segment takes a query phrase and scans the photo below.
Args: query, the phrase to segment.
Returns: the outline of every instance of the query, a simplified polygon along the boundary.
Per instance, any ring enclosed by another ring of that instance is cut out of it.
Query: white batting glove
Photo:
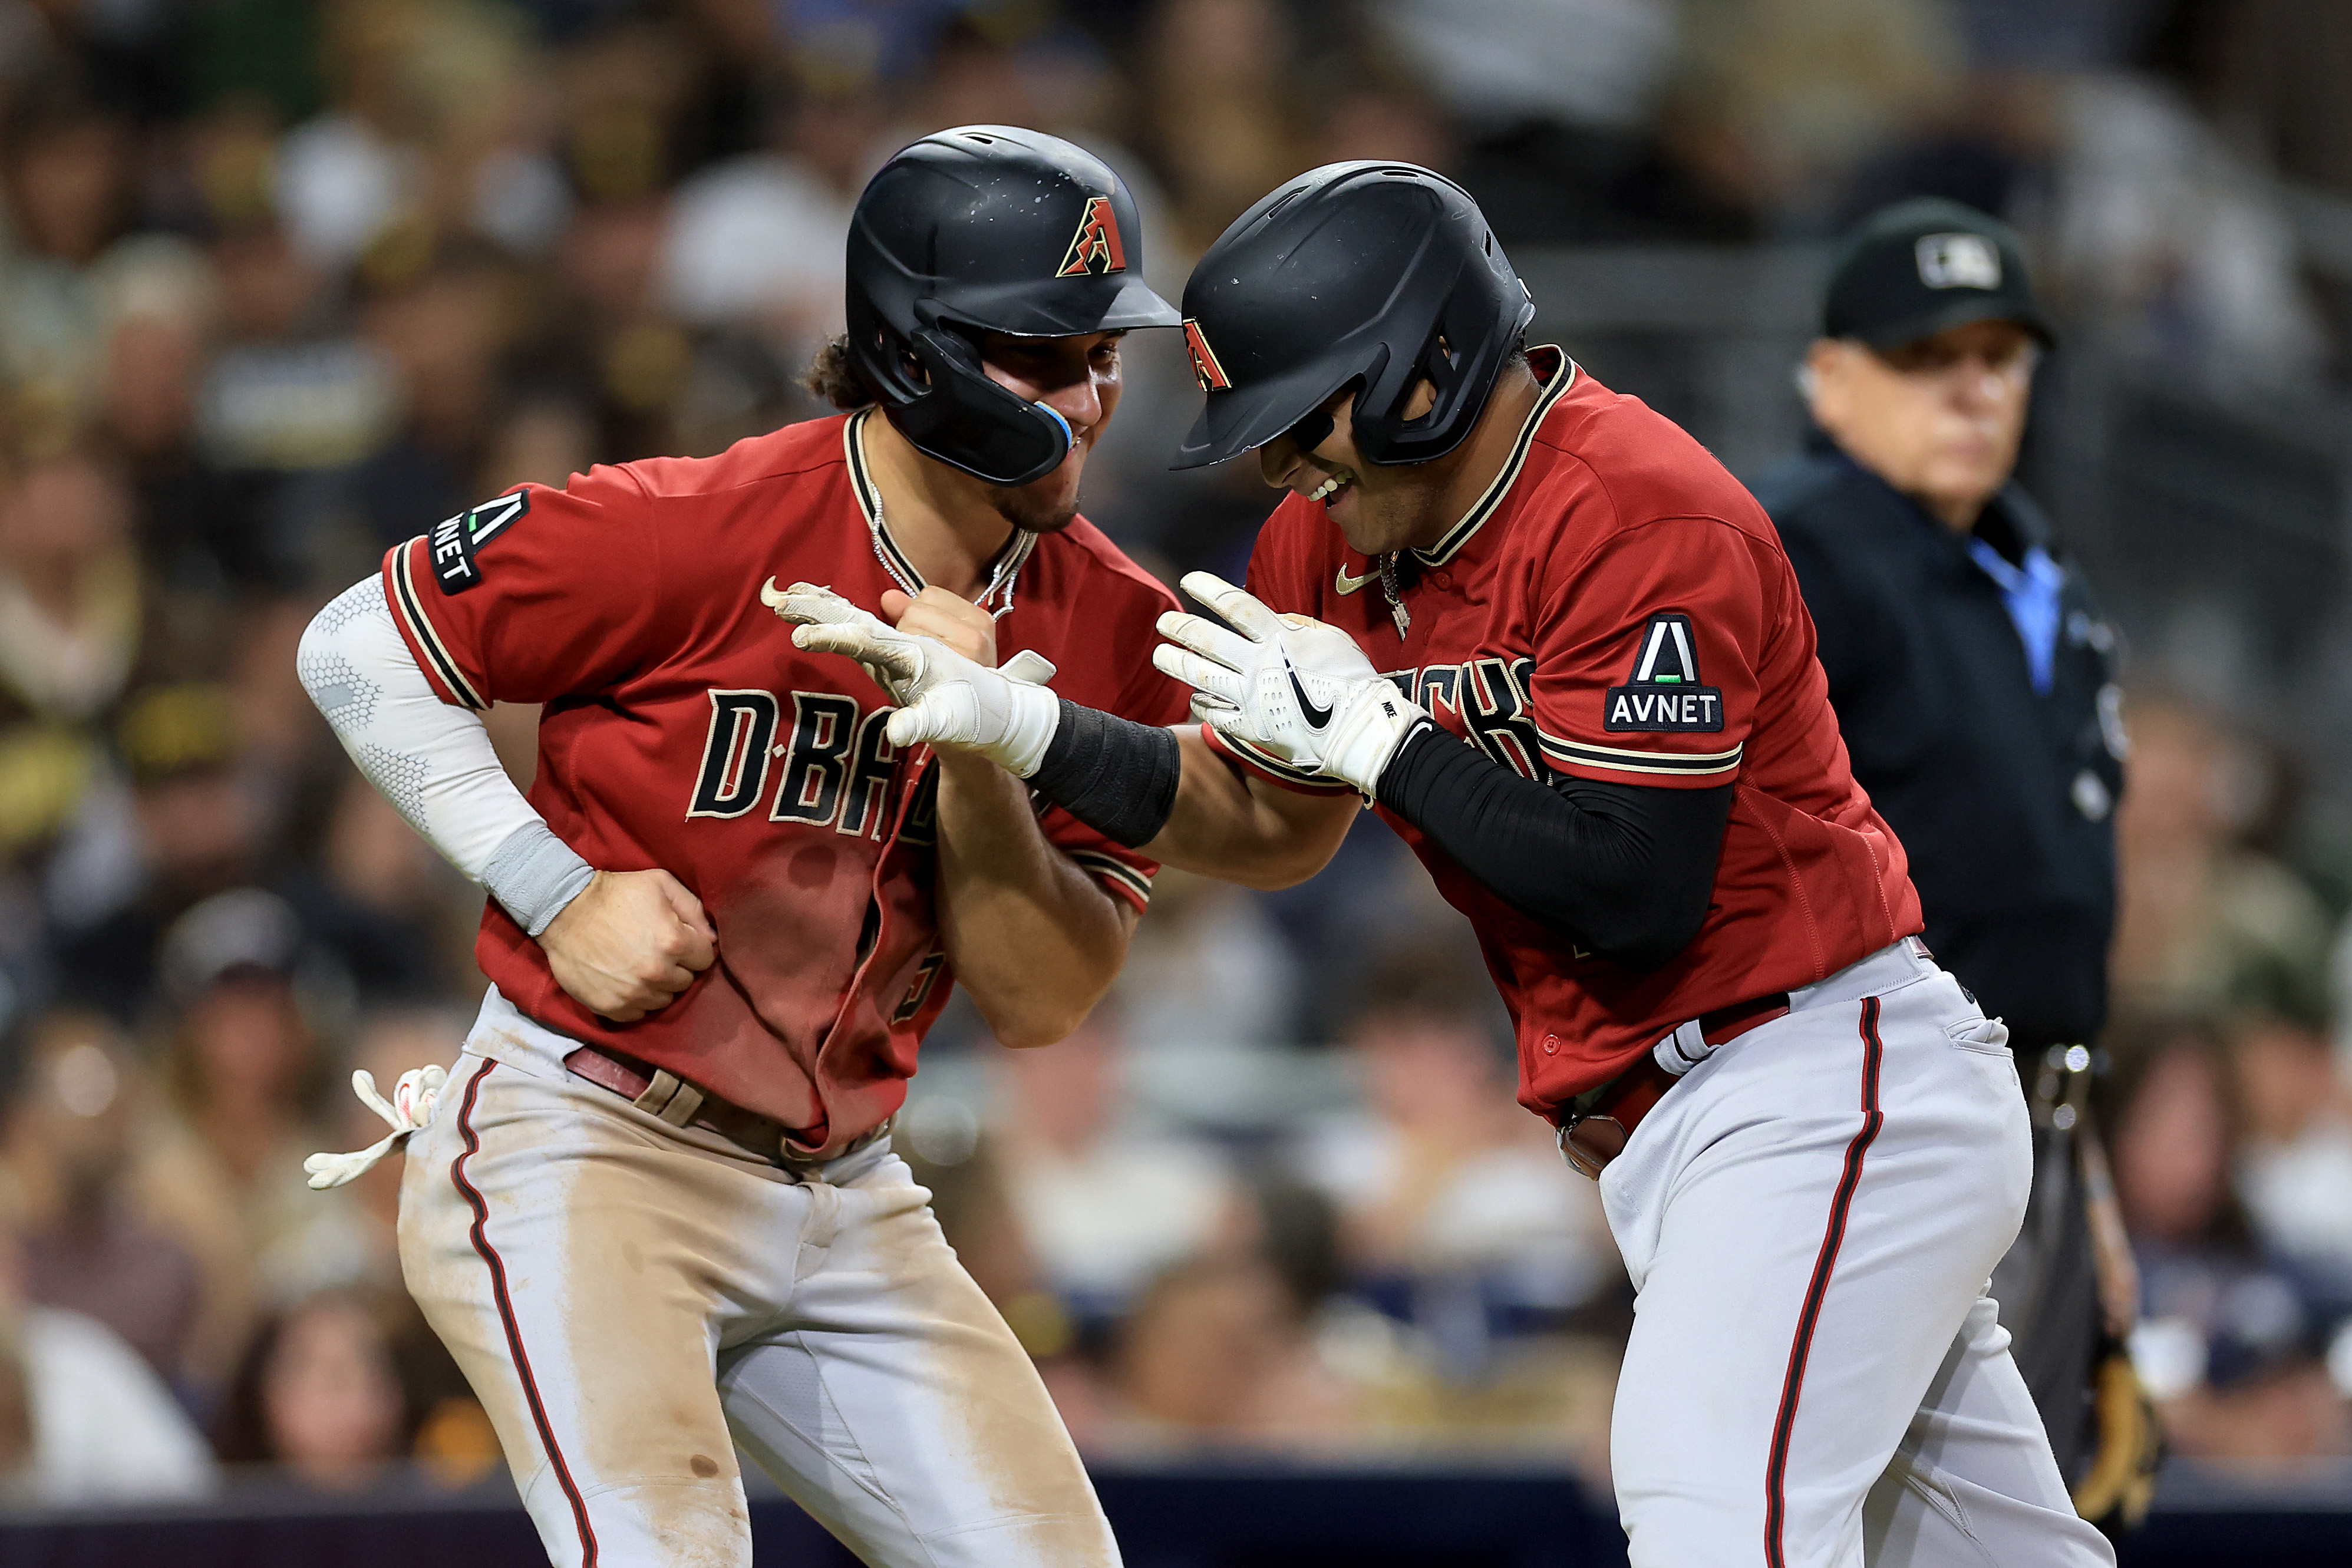
[[[1041,764],[1058,725],[1059,701],[1045,684],[1056,673],[1052,662],[1025,650],[997,669],[980,664],[928,635],[901,632],[824,587],[801,582],[780,591],[771,578],[761,589],[761,601],[794,626],[793,640],[802,649],[841,653],[860,662],[899,706],[887,721],[886,734],[895,747],[927,744],[983,755],[1020,778],[1031,778]]]
[[[1196,688],[1192,712],[1223,735],[1243,740],[1288,764],[1345,781],[1371,800],[1381,773],[1409,730],[1427,715],[1378,673],[1352,639],[1338,628],[1299,614],[1276,614],[1249,593],[1208,572],[1192,572],[1181,579],[1183,590],[1230,622],[1232,630],[1189,612],[1164,612],[1157,629],[1173,643],[1154,647],[1153,662],[1160,671]]]

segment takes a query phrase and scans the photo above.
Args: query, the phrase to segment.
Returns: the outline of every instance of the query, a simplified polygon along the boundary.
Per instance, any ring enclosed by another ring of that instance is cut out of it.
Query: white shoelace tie
[[[324,1190],[342,1186],[364,1175],[411,1134],[432,1124],[439,1093],[448,1079],[446,1070],[438,1064],[408,1071],[400,1075],[389,1101],[379,1092],[371,1071],[355,1070],[351,1080],[356,1096],[391,1126],[390,1134],[365,1149],[348,1153],[320,1153],[310,1155],[303,1164],[312,1190]]]

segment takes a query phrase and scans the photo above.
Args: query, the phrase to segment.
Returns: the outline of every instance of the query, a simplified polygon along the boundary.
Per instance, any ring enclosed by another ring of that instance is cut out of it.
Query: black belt
[[[1681,1078],[1658,1064],[1652,1050],[1614,1078],[1572,1101],[1569,1116],[1559,1124],[1558,1140],[1564,1159],[1580,1173],[1592,1179],[1624,1149],[1636,1124]],[[1759,1026],[1786,1015],[1790,1010],[1789,995],[1783,991],[1720,1009],[1699,1017],[1700,1036],[1711,1047],[1719,1047]]]

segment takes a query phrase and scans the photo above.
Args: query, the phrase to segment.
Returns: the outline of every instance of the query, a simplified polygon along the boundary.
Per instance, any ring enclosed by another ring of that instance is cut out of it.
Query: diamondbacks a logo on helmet
[[[1203,392],[1231,389],[1233,385],[1208,343],[1197,319],[1187,318],[1182,323],[1187,347],[1196,376]]]
[[[1066,277],[1115,273],[1126,270],[1124,246],[1109,196],[1093,196],[1090,200],[1056,276]]]

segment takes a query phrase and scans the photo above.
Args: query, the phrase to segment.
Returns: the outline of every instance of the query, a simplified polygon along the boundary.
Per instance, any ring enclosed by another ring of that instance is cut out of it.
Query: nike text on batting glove
[[[761,601],[794,626],[793,642],[804,650],[841,653],[862,664],[899,706],[887,723],[886,736],[896,747],[924,744],[976,753],[1025,779],[1040,767],[1059,721],[1059,701],[1045,685],[1055,673],[1051,662],[1030,651],[1019,653],[999,669],[979,664],[929,635],[901,632],[824,587],[801,582],[779,591],[771,578],[761,591]]]
[[[1155,666],[1195,688],[1192,714],[1222,733],[1297,768],[1343,780],[1371,800],[1381,770],[1411,728],[1427,716],[1376,671],[1354,641],[1336,627],[1299,615],[1276,613],[1251,594],[1207,572],[1193,572],[1181,579],[1184,590],[1228,622],[1232,630],[1192,613],[1171,612],[1161,615],[1157,627],[1171,642],[1154,648]]]

